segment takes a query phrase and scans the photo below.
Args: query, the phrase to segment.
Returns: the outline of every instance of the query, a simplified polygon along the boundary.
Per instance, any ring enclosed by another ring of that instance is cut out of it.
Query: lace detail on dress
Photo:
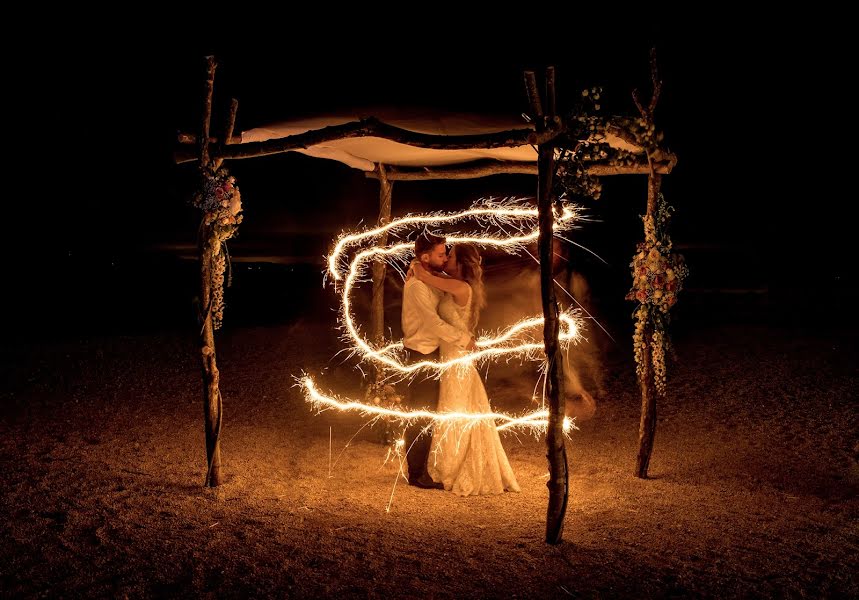
[[[470,285],[468,299],[464,306],[459,306],[455,301],[451,294],[445,293],[438,305],[438,313],[440,317],[448,323],[463,331],[471,331],[468,325],[470,318],[470,312],[473,294]]]
[[[495,494],[507,491],[521,491],[502,446],[495,422],[491,420],[480,421],[444,421],[434,427],[428,470],[433,479],[444,484],[445,489],[461,495]],[[447,370],[441,376],[438,412],[489,413],[491,409],[482,379],[473,364]],[[468,325],[471,316],[472,292],[470,287],[468,300],[464,306],[457,305],[451,294],[445,294],[438,306],[439,316],[452,325],[463,331],[470,332]],[[442,342],[440,348],[442,360],[449,360],[465,354],[464,350],[453,344]]]

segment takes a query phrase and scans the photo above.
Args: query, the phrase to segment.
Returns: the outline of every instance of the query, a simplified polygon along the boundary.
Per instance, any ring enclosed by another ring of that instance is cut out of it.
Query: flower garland
[[[205,253],[212,259],[211,301],[211,311],[214,329],[219,329],[223,323],[224,301],[224,287],[228,261],[225,242],[237,233],[238,226],[243,220],[241,201],[241,196],[234,177],[230,176],[226,169],[222,168],[216,172],[205,174],[202,189],[193,199],[192,204],[204,212],[201,233],[205,232],[206,237],[204,243]],[[227,287],[231,284],[231,277],[226,280]]]
[[[600,86],[582,90],[582,99],[574,108],[568,120],[568,133],[566,143],[562,143],[556,152],[556,170],[553,180],[556,186],[555,193],[557,198],[584,197],[599,199],[602,191],[602,184],[598,178],[589,174],[586,163],[591,163],[606,159],[611,149],[604,141],[605,119],[597,114],[601,107],[599,103],[603,90]]]
[[[674,305],[688,271],[682,256],[671,253],[672,243],[668,234],[668,226],[673,208],[666,204],[664,197],[660,193],[656,214],[643,216],[646,240],[638,245],[637,253],[632,262],[633,286],[626,299],[640,302],[633,315],[635,320],[634,345],[638,379],[644,384],[644,355],[649,345],[654,373],[654,383],[659,394],[665,394],[666,368],[665,354],[671,349],[667,328],[669,321],[668,311]],[[581,91],[581,101],[575,105],[567,120],[567,132],[558,140],[556,149],[555,196],[560,200],[572,197],[599,199],[602,189],[599,178],[589,173],[589,166],[596,164],[619,167],[632,166],[640,160],[637,153],[620,148],[612,148],[607,142],[607,133],[609,126],[625,131],[648,156],[658,148],[663,139],[663,133],[657,130],[651,118],[641,117],[615,117],[608,119],[599,114],[603,89],[599,87],[592,87]],[[650,340],[643,339],[647,331],[651,331]]]
[[[625,299],[640,302],[633,314],[635,321],[635,331],[633,336],[637,375],[642,385],[646,376],[644,362],[647,345],[645,334],[649,324],[651,332],[650,349],[656,390],[661,395],[665,395],[666,377],[666,354],[671,348],[667,327],[670,321],[669,310],[675,303],[688,272],[683,256],[672,252],[672,242],[668,234],[668,225],[673,207],[667,205],[664,197],[661,193],[658,198],[656,215],[643,215],[645,238],[637,247],[637,253],[630,264],[634,284]]]
[[[640,117],[606,117],[601,114],[603,87],[596,86],[582,90],[580,99],[566,118],[567,132],[557,140],[556,152],[555,193],[557,198],[581,197],[599,200],[602,192],[602,185],[598,177],[589,173],[589,166],[599,164],[610,167],[632,166],[640,160],[641,152],[636,153],[622,148],[613,148],[607,141],[608,128],[619,128],[631,136],[637,146],[649,153],[656,149],[663,139],[663,132],[657,130],[652,122]]]

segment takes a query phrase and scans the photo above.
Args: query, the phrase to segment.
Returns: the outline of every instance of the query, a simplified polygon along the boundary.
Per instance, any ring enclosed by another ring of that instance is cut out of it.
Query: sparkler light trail
[[[479,202],[469,210],[457,213],[408,216],[381,227],[361,233],[341,236],[328,260],[330,274],[337,280],[346,278],[340,290],[342,300],[340,318],[344,341],[351,346],[352,353],[364,359],[383,364],[393,375],[403,378],[420,370],[434,370],[438,376],[444,369],[506,355],[534,360],[544,345],[535,341],[514,343],[510,339],[524,329],[542,324],[542,318],[528,319],[514,325],[496,338],[482,338],[477,341],[478,350],[451,361],[427,361],[407,366],[401,358],[402,344],[392,344],[376,349],[361,335],[352,315],[351,304],[351,292],[355,286],[366,278],[367,268],[373,259],[380,258],[387,261],[402,272],[399,264],[407,264],[413,248],[413,242],[403,242],[385,247],[374,247],[358,252],[349,264],[348,270],[340,270],[341,256],[347,246],[373,239],[383,232],[394,233],[404,228],[414,229],[416,224],[440,223],[472,219],[485,228],[490,225],[502,230],[506,235],[453,235],[446,237],[449,243],[470,243],[485,247],[496,247],[513,253],[539,238],[538,215],[536,208],[521,205],[521,201],[513,199],[500,202],[489,200]],[[559,341],[565,345],[579,338],[580,322],[573,311],[559,315],[565,328],[559,335]],[[566,206],[559,212],[555,211],[554,232],[570,229],[580,213],[579,208]]]
[[[519,416],[514,416],[503,413],[457,413],[453,412],[441,413],[424,410],[405,411],[349,400],[343,400],[322,394],[310,377],[304,376],[300,381],[310,402],[319,412],[331,408],[343,411],[357,411],[364,415],[378,417],[392,417],[408,421],[416,419],[429,419],[435,422],[454,421],[475,423],[488,420],[503,422],[496,427],[499,431],[507,429],[520,428],[529,428],[537,430],[545,430],[548,424],[548,410],[543,409]],[[565,417],[563,423],[564,433],[577,429],[569,417]]]
[[[517,357],[521,359],[545,361],[541,327],[544,321],[542,316],[524,319],[496,333],[482,336],[476,340],[477,350],[457,358],[445,361],[425,361],[406,365],[402,342],[376,347],[362,336],[352,314],[352,292],[357,285],[367,280],[368,267],[376,260],[382,259],[402,274],[412,255],[414,242],[404,241],[384,246],[372,246],[373,242],[383,233],[396,237],[420,227],[470,221],[477,232],[447,235],[447,243],[471,243],[483,247],[493,247],[515,254],[539,238],[538,210],[523,199],[480,200],[468,210],[455,213],[435,213],[427,215],[410,215],[364,232],[341,235],[327,260],[329,273],[342,299],[339,319],[344,339],[353,355],[383,366],[386,379],[403,379],[415,376],[420,370],[438,378],[445,369],[470,365],[484,360]],[[493,420],[498,430],[527,429],[534,431],[545,430],[548,424],[548,411],[544,409],[518,416],[501,413],[438,413],[424,410],[406,411],[350,400],[343,400],[322,394],[310,376],[304,375],[299,381],[309,402],[320,411],[328,409],[357,412],[374,418],[393,418],[402,420],[427,419],[434,422],[454,420],[475,423]],[[581,321],[578,310],[560,313],[561,330],[558,338],[563,348],[580,338]],[[554,211],[553,231],[557,234],[573,227],[581,212],[577,207],[567,206]],[[347,249],[363,244],[371,245],[356,252],[350,262],[345,260]],[[564,419],[564,431],[569,432],[574,426],[569,418]]]
[[[538,215],[537,207],[525,207],[520,200],[514,198],[498,201],[491,199],[479,201],[470,209],[456,213],[434,213],[426,215],[412,215],[394,220],[387,224],[355,234],[341,234],[331,254],[327,257],[328,271],[335,281],[340,281],[344,275],[341,263],[346,248],[366,240],[373,239],[384,233],[395,235],[401,230],[406,229],[414,230],[417,225],[427,226],[473,219],[484,228],[494,226],[502,229],[515,225],[516,220],[531,220],[536,222]],[[581,215],[577,207],[565,206],[556,220],[562,223],[570,221]]]

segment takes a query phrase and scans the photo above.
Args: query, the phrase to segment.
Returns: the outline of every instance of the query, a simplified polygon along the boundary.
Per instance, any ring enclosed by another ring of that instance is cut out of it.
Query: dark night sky
[[[336,27],[291,38],[287,27],[268,24],[252,36],[250,22],[230,21],[227,36],[199,35],[174,15],[150,14],[106,32],[85,24],[39,35],[40,51],[18,48],[21,59],[9,67],[16,109],[10,126],[26,150],[8,175],[13,221],[7,228],[7,260],[20,287],[16,302],[26,306],[34,296],[44,297],[56,278],[73,282],[82,269],[98,280],[100,270],[146,254],[155,243],[193,243],[195,213],[185,204],[194,182],[192,167],[171,164],[176,130],[197,130],[201,98],[203,55],[217,55],[215,128],[231,95],[240,98],[238,128],[249,128],[303,113],[376,104],[398,104],[519,113],[526,109],[521,71],[556,65],[561,107],[586,85],[603,84],[609,112],[633,112],[629,92],[637,86],[649,89],[648,48],[657,46],[665,88],[656,119],[681,162],[665,184],[666,196],[677,209],[674,237],[678,244],[719,247],[702,285],[718,285],[722,274],[745,270],[749,285],[800,287],[810,273],[822,287],[855,285],[855,270],[847,262],[845,199],[856,195],[836,183],[839,160],[831,148],[832,127],[826,115],[844,114],[842,38],[814,19],[781,17],[779,22],[738,20],[735,15],[674,14],[672,24],[574,28],[575,16],[553,18],[550,41],[536,41],[521,17],[511,14],[509,27],[491,27],[484,21],[463,18],[453,25],[431,16],[409,30],[357,16]],[[374,216],[376,185],[340,164],[291,155],[233,163],[243,191],[247,220],[241,231],[243,244],[276,240],[286,249],[285,231],[333,231]],[[645,191],[644,180],[615,182],[594,210],[604,221],[592,234],[605,253],[626,256]],[[467,183],[401,184],[395,189],[395,207],[460,206],[488,193],[530,193],[531,179],[502,177]]]

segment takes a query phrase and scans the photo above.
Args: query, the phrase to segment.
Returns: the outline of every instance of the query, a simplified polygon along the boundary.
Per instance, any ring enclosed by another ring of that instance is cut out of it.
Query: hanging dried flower
[[[202,189],[193,197],[192,204],[204,212],[203,221],[205,227],[203,235],[207,236],[204,242],[205,253],[212,262],[211,275],[211,311],[214,329],[219,329],[223,323],[224,299],[224,284],[229,285],[229,281],[225,280],[228,264],[228,258],[222,248],[225,242],[237,233],[238,226],[243,220],[241,204],[241,196],[234,177],[230,176],[226,169],[222,168],[214,174],[205,174]]]
[[[645,237],[644,242],[638,244],[637,252],[630,264],[632,273],[633,285],[626,297],[627,300],[637,301],[639,305],[634,314],[635,326],[633,337],[638,379],[644,384],[644,353],[648,346],[644,336],[648,323],[653,333],[649,345],[654,375],[654,384],[659,394],[665,395],[666,371],[665,357],[670,349],[670,339],[667,332],[670,308],[675,304],[688,272],[682,255],[671,253],[672,242],[668,233],[668,226],[673,208],[667,205],[664,196],[659,194],[656,215],[646,215],[642,217]]]

